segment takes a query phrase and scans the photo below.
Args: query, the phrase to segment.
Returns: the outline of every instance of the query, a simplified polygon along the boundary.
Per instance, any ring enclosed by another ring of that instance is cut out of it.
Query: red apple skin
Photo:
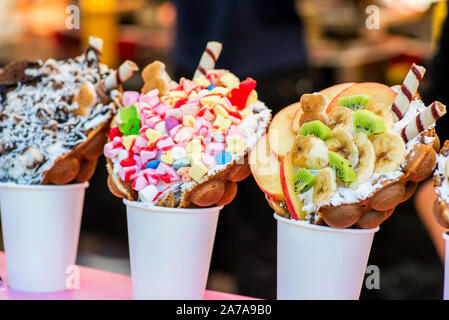
[[[293,181],[294,168],[292,164],[291,158],[291,154],[289,151],[282,160],[280,170],[281,180],[281,184],[284,195],[285,202],[287,206],[291,216],[295,220],[305,220],[305,214],[302,210],[302,203],[294,190]]]
[[[326,109],[326,113],[328,113],[336,106],[338,106],[338,99],[342,97],[353,95],[362,94],[368,94],[372,97],[367,106],[373,105],[377,103],[383,103],[387,106],[391,105],[396,97],[396,93],[389,87],[383,84],[372,82],[366,82],[362,83],[358,83],[354,85],[349,87],[338,94],[331,102]]]
[[[268,133],[267,134],[271,150],[277,155],[279,159],[282,159],[286,153],[290,151],[293,145],[296,134],[291,128],[291,124],[293,117],[296,112],[300,107],[300,103],[296,103],[291,105],[284,108],[280,111],[274,116],[268,129]]]
[[[263,136],[256,144],[252,150],[249,157],[249,162],[252,174],[256,183],[263,192],[269,197],[276,200],[283,201],[284,197],[281,185],[280,176],[280,163],[276,155],[269,148],[267,136]],[[268,167],[275,169],[272,173],[269,174],[262,171]],[[262,164],[267,164],[262,167],[259,165]],[[257,160],[261,158],[261,162]]]
[[[344,90],[356,84],[355,82],[346,82],[348,83],[343,83],[331,86],[320,91],[318,92],[326,96],[327,100],[326,106],[325,106],[324,110],[326,110],[333,99]]]

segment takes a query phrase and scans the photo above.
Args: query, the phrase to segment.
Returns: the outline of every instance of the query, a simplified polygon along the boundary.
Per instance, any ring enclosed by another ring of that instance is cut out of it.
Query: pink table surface
[[[131,278],[128,276],[81,266],[79,266],[80,276],[80,289],[74,289],[51,293],[29,293],[16,291],[7,287],[7,281],[6,259],[4,253],[0,251],[0,275],[3,281],[0,287],[0,300],[128,300],[132,299],[132,295]],[[206,290],[204,297],[205,300],[252,300],[253,298],[237,295]]]

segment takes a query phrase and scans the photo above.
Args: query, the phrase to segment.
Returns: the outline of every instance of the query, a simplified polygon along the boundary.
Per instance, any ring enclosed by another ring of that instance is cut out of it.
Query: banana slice
[[[356,168],[359,160],[358,149],[354,142],[352,134],[347,130],[341,127],[336,127],[332,132],[332,137],[324,142],[330,152],[331,151],[338,153],[350,162],[352,167]]]
[[[304,136],[298,135],[295,140],[292,150],[292,161],[295,166],[310,169],[318,169],[326,167],[329,161],[328,150],[326,146],[322,140],[316,137],[310,135]]]
[[[375,173],[386,174],[394,171],[399,168],[399,167],[405,158],[406,152],[406,147],[404,142],[401,136],[396,133],[392,131],[388,131],[382,134],[370,136],[371,141],[376,155],[375,169]]]
[[[394,123],[393,116],[391,111],[385,104],[381,103],[378,103],[373,105],[369,105],[364,109],[370,111],[381,117],[384,121],[385,125],[387,129],[392,129]]]
[[[329,167],[319,170],[316,177],[316,181],[313,188],[313,204],[317,205],[325,201],[331,199],[335,195],[337,190],[336,175],[334,170]]]
[[[332,130],[338,127],[342,127],[352,133],[354,131],[353,122],[353,118],[352,116],[354,112],[350,109],[346,107],[338,106],[332,109],[328,115],[329,122],[329,126]]]
[[[361,184],[369,180],[373,176],[375,166],[376,156],[372,143],[364,133],[357,133],[354,137],[354,141],[358,149],[359,159],[358,165],[355,169],[356,176],[356,180],[351,183],[350,187],[354,189],[358,187]]]

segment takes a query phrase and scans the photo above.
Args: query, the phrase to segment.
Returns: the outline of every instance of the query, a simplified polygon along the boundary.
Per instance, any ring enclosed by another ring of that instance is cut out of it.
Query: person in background
[[[235,0],[222,1],[214,0],[205,1],[193,0],[189,1],[174,1],[177,8],[176,42],[173,55],[176,71],[176,79],[183,77],[192,77],[207,41],[220,41],[224,46],[215,68],[229,69],[242,80],[250,76],[257,81],[257,91],[260,99],[273,111],[273,115],[286,106],[299,100],[300,94],[313,89],[309,87],[300,89],[307,73],[307,57],[301,20],[295,11],[295,0],[266,0],[262,1],[252,0],[241,1]],[[227,269],[236,275],[238,283],[238,293],[259,298],[275,299],[276,267],[276,223],[273,217],[273,211],[268,205],[263,194],[251,176],[238,184],[239,191],[234,201],[223,209],[220,216],[211,269]]]

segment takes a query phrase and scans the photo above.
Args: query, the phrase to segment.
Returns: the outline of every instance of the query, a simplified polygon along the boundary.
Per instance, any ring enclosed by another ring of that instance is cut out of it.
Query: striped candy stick
[[[423,77],[426,70],[424,67],[413,64],[410,69],[391,107],[391,110],[393,114],[394,121],[396,122],[402,119],[407,111],[412,100],[417,91],[419,85]]]
[[[107,90],[111,90],[116,88],[125,81],[131,77],[134,73],[135,72],[139,70],[138,66],[133,62],[129,60],[126,60],[126,61],[122,63],[118,69],[114,71],[106,78],[104,82],[107,89]]]
[[[92,36],[90,36],[89,39],[89,46],[85,53],[86,55],[86,59],[89,65],[96,64],[100,61],[100,58],[103,47],[103,40],[100,38]]]
[[[402,129],[401,134],[402,138],[406,143],[417,136],[422,132],[427,129],[440,118],[446,113],[446,106],[439,102],[435,101],[428,107],[424,109],[411,121]]]
[[[207,43],[205,50],[202,55],[198,66],[193,78],[194,79],[202,75],[206,75],[207,71],[214,69],[217,60],[220,54],[222,49],[222,45],[220,42],[212,41]]]

